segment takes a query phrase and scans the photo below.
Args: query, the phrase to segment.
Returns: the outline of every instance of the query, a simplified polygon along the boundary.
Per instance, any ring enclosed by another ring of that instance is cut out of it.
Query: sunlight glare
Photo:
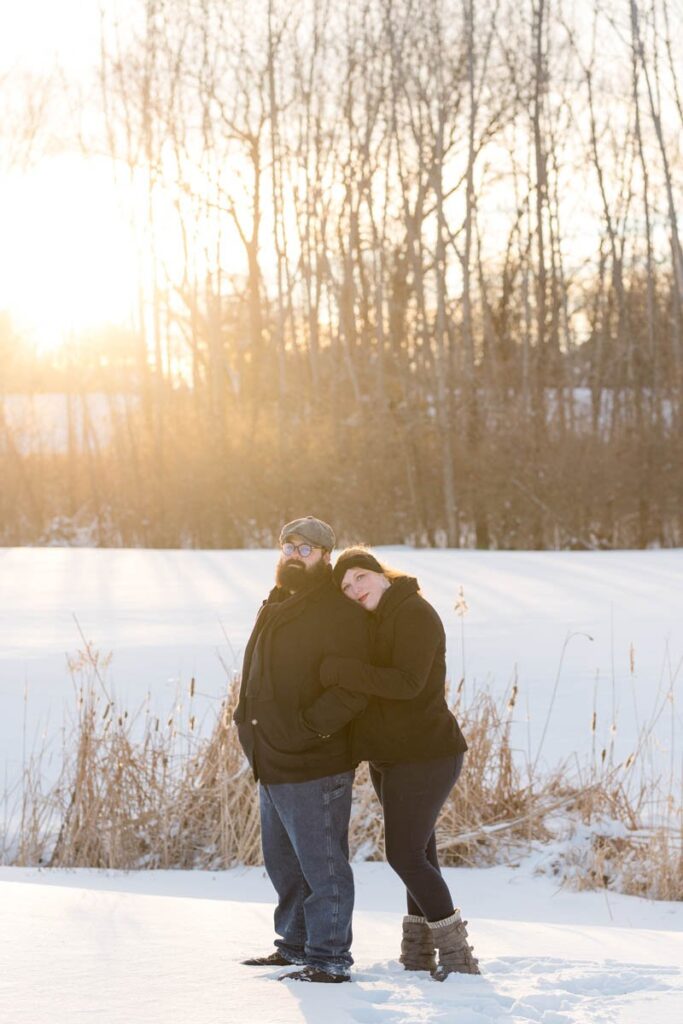
[[[41,351],[54,350],[73,334],[105,322],[130,323],[137,300],[137,270],[133,234],[120,205],[108,162],[65,155],[44,161],[26,174],[15,174],[6,179],[0,202],[0,216],[3,228],[0,244],[0,309],[8,309],[20,332],[27,333]]]

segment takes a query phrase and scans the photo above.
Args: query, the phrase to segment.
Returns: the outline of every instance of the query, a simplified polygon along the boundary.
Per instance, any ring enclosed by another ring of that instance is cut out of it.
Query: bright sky
[[[125,29],[141,6],[137,0],[0,0],[0,311],[8,309],[17,328],[45,349],[55,348],[73,333],[107,323],[130,324],[138,308],[138,263],[129,215],[122,208],[122,190],[115,186],[111,162],[104,158],[84,160],[78,153],[53,154],[25,172],[9,171],[3,161],[3,135],[13,130],[2,122],[4,73],[44,75],[58,63],[73,82],[85,83],[99,60],[100,7],[111,17],[116,13]],[[565,230],[572,224],[575,237],[576,260],[594,248],[593,223],[579,210],[565,209]],[[169,221],[168,234],[161,245],[166,257],[180,251]],[[566,202],[585,204],[585,193],[568,189]],[[509,185],[501,181],[501,204],[510,207]],[[235,241],[236,265],[242,265],[243,254]]]
[[[136,302],[134,249],[131,234],[119,205],[120,193],[115,189],[111,164],[105,160],[83,160],[78,154],[60,154],[45,158],[26,172],[0,167],[0,310],[8,308],[17,327],[45,349],[59,345],[70,333],[107,322],[129,323]],[[72,79],[84,80],[99,58],[100,0],[21,0],[21,4],[0,0],[0,73],[45,75],[58,63]],[[108,1],[109,10],[122,5]]]
[[[128,322],[135,305],[135,255],[130,230],[120,211],[110,164],[104,160],[86,162],[76,155],[63,155],[43,162],[27,174],[16,173],[4,179],[0,196],[0,221],[3,227],[0,243],[0,309],[9,309],[18,329],[27,331],[43,350],[58,345],[71,333],[106,322]]]
[[[56,56],[64,66],[74,70],[87,68],[97,51],[99,35],[100,0],[22,0],[18,3],[13,0],[0,0],[0,66],[4,69],[14,66],[37,71],[43,70]],[[108,0],[102,0],[111,7],[115,6]]]

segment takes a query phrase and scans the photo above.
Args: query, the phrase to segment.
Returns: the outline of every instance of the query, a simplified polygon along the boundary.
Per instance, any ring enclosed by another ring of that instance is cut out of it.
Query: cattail
[[[196,682],[194,677],[191,678],[190,687],[190,698],[194,697],[195,691]]]
[[[458,598],[454,606],[456,612],[461,618],[465,615],[469,609],[465,599],[463,586],[461,584],[458,594]]]
[[[233,688],[219,705],[210,738],[201,737],[196,715],[188,715],[192,737],[181,731],[160,732],[160,717],[145,717],[145,734],[140,741],[129,735],[136,714],[118,716],[114,703],[84,691],[84,708],[77,722],[80,744],[74,744],[68,771],[51,798],[58,797],[64,816],[57,845],[52,834],[41,835],[39,792],[35,789],[21,839],[21,858],[27,862],[77,866],[106,862],[112,867],[181,867],[191,863],[208,869],[260,862],[258,791],[246,766],[231,720],[236,694]],[[491,864],[507,856],[506,847],[548,838],[547,817],[562,808],[584,814],[589,823],[607,807],[635,838],[615,841],[598,834],[585,847],[575,878],[581,888],[605,885],[654,898],[683,900],[679,851],[668,830],[645,829],[638,806],[632,805],[628,790],[635,777],[626,774],[638,758],[638,748],[618,765],[624,775],[617,781],[611,770],[611,746],[600,751],[593,737],[593,751],[605,766],[587,789],[581,779],[558,789],[562,774],[534,778],[531,787],[522,779],[511,754],[509,721],[489,693],[479,691],[462,719],[470,750],[461,780],[447,801],[437,828],[437,842],[445,864]],[[366,764],[357,771],[349,836],[353,854],[372,859],[385,855],[381,821]],[[510,681],[508,707],[516,706],[519,696],[516,673]],[[679,814],[677,799],[670,791],[666,805],[671,816]],[[175,749],[180,734],[190,742],[187,751]],[[567,877],[572,865],[561,861],[559,869]],[[596,733],[598,713],[594,709],[590,729]],[[170,727],[179,713],[170,713]]]
[[[635,671],[635,653],[633,644],[631,643],[629,650],[629,660],[630,672],[632,676]]]

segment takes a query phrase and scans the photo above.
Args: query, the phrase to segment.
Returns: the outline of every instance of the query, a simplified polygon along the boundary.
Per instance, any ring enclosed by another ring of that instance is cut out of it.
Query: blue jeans
[[[352,798],[353,770],[302,783],[260,784],[261,833],[265,867],[279,897],[274,916],[275,932],[279,937],[274,943],[283,956],[295,963],[314,964],[333,974],[347,974],[353,960],[349,951],[352,939],[351,927],[354,897],[353,874],[349,863],[348,830]]]

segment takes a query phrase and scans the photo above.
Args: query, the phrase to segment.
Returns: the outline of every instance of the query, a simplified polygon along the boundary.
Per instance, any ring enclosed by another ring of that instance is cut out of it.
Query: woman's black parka
[[[372,664],[354,658],[329,656],[321,664],[321,681],[327,692],[303,713],[305,722],[319,734],[330,734],[347,724],[350,705],[343,691],[365,694],[368,698],[367,707],[352,721],[351,746],[354,764],[365,760],[395,762],[421,761],[463,752],[468,748],[456,720],[447,707],[445,692],[446,664],[445,656],[446,644],[443,624],[435,609],[420,595],[417,580],[401,576],[391,583],[373,614]]]

